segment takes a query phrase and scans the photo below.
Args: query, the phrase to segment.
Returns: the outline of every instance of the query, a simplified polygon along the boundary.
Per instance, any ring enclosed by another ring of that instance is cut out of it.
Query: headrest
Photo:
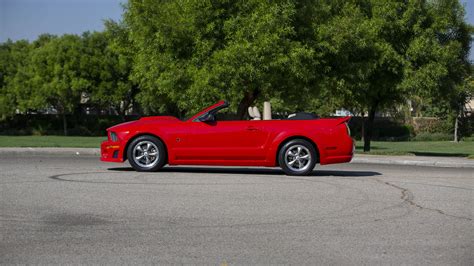
[[[253,110],[254,117],[256,120],[260,120],[261,119],[261,115],[257,107],[255,106],[254,105]]]
[[[255,116],[253,111],[253,107],[251,106],[249,106],[248,109],[248,113],[251,119],[252,117],[252,120]]]

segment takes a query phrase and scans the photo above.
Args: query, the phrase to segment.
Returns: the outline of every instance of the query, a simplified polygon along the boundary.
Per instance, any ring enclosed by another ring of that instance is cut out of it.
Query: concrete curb
[[[8,148],[0,148],[0,154],[31,155],[48,155],[55,156],[53,155],[74,156],[100,156],[100,148],[42,148],[20,147]]]
[[[374,164],[397,165],[422,166],[437,167],[460,168],[474,168],[474,160],[469,159],[465,158],[455,157],[439,157],[417,156],[396,156],[374,155],[366,155],[356,154],[351,162],[357,164]]]
[[[426,166],[433,167],[464,168],[474,168],[474,160],[464,158],[450,157],[437,157],[415,156],[396,156],[374,155],[368,155],[356,154],[351,163],[358,164],[374,164],[397,165]],[[100,149],[96,148],[34,148],[14,147],[12,148],[0,148],[0,154],[29,155],[40,156],[38,155],[57,156],[100,156]]]

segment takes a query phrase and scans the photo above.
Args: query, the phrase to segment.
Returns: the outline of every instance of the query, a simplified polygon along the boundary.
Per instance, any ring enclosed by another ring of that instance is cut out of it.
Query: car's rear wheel
[[[144,135],[146,136],[141,136],[133,140],[128,147],[127,153],[127,157],[131,166],[137,171],[148,172],[156,171],[163,167],[166,162],[167,154],[166,150],[162,142],[157,138],[152,136]]]
[[[282,146],[279,151],[278,158],[279,164],[285,173],[289,175],[307,175],[312,172],[314,168],[317,161],[317,153],[315,147],[311,143],[306,140],[302,139],[295,139],[289,141]]]

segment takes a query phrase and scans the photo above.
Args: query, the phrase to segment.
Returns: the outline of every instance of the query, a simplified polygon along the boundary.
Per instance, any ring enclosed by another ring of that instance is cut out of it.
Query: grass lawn
[[[108,138],[106,136],[100,137],[91,137],[69,136],[0,136],[0,147],[68,147],[91,148],[100,148],[100,143]]]
[[[448,141],[418,141],[396,142],[383,142],[373,141],[371,147],[371,152],[365,154],[386,155],[407,155],[430,156],[445,156],[468,157],[474,158],[474,141],[469,141],[456,143]],[[70,147],[93,148],[99,148],[101,142],[107,137],[76,137],[54,136],[0,136],[0,147]],[[357,141],[356,153],[365,153],[362,151],[363,141]]]
[[[356,153],[385,155],[407,155],[430,156],[443,156],[466,157],[474,158],[474,141],[459,142],[457,143],[449,141],[417,141],[395,142],[385,142],[375,141],[371,142],[371,151],[368,153],[363,152],[363,141],[357,141],[356,149]]]

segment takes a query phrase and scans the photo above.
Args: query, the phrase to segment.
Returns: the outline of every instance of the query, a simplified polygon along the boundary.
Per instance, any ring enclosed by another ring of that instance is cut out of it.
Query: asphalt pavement
[[[474,168],[474,159],[469,159],[461,157],[426,156],[400,156],[356,154],[355,155],[351,162],[353,163],[374,164],[406,165],[422,166],[426,166],[466,168]],[[18,147],[12,147],[10,148],[0,147],[0,157],[4,154],[9,156],[14,155],[24,155],[24,154],[49,157],[50,156],[76,157],[89,156],[100,156],[100,149],[96,148],[54,148],[50,147],[46,148]]]
[[[238,265],[259,264],[359,264],[474,265],[474,172],[471,168],[355,163],[317,167],[312,175],[303,177],[286,176],[276,168],[215,167],[168,167],[157,173],[137,173],[126,164],[101,163],[96,156],[53,155],[20,153],[0,153],[0,264],[184,264]]]

